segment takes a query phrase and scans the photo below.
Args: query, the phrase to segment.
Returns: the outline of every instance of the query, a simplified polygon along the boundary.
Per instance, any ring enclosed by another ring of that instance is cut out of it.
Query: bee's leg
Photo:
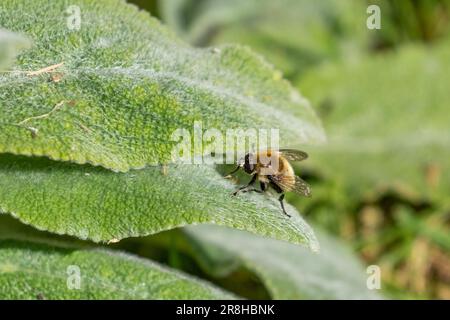
[[[250,189],[246,189],[242,190],[243,193],[248,192],[254,191],[255,192],[260,193],[264,193],[267,189],[267,183],[262,181],[260,181],[260,186],[261,190],[259,190],[255,188]]]
[[[272,176],[268,176],[268,177],[271,182],[270,184],[271,186],[276,192],[281,194],[278,200],[279,200],[283,212],[286,216],[290,217],[292,216],[288,214],[285,209],[283,201],[285,196],[281,187],[276,184],[271,177]]]
[[[240,192],[254,184],[257,178],[257,174],[254,174],[252,177],[252,178],[248,184],[239,188],[239,189],[232,194],[234,196],[235,196]]]
[[[250,188],[252,189],[244,189],[241,191],[242,193],[251,192],[263,193],[263,191],[261,190],[259,190],[255,188]]]
[[[260,183],[261,191],[264,192],[266,191],[268,186],[266,182],[259,181],[261,182]]]
[[[292,216],[288,214],[285,209],[284,205],[283,200],[285,196],[285,194],[281,194],[279,198],[280,203],[284,214],[289,217],[290,217]]]

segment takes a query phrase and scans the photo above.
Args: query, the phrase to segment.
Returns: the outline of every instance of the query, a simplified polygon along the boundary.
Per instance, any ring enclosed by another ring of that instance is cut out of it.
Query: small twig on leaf
[[[28,77],[29,76],[36,76],[44,73],[48,73],[51,72],[60,67],[65,64],[64,63],[64,62],[57,64],[46,67],[35,71],[31,71],[26,73]]]
[[[23,125],[27,122],[32,120],[43,119],[47,118],[48,117],[53,113],[58,110],[64,105],[65,101],[64,100],[60,102],[51,110],[51,111],[45,114],[33,117],[27,118],[17,124],[21,126]]]

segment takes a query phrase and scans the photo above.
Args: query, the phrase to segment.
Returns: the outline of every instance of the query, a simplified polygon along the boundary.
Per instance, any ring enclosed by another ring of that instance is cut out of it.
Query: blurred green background
[[[329,140],[326,145],[305,148],[311,158],[300,166],[298,173],[313,186],[313,199],[304,199],[291,195],[287,199],[297,206],[310,222],[344,240],[367,263],[381,266],[384,294],[394,298],[433,298],[450,299],[450,117],[449,113],[450,101],[450,0],[375,0],[371,1],[353,0],[165,0],[155,1],[135,0],[131,1],[158,17],[181,37],[195,46],[213,46],[225,43],[247,44],[276,66],[312,104],[322,118]],[[255,277],[242,268],[225,277],[203,275],[175,231],[146,239],[125,241],[120,246],[143,255],[151,257],[208,279],[248,297],[263,298],[269,296]],[[381,10],[381,30],[366,28],[367,6],[377,4]]]

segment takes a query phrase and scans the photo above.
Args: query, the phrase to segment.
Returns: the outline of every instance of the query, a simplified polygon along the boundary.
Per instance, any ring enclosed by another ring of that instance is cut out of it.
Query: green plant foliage
[[[446,0],[405,0],[401,1],[379,0],[366,0],[367,4],[375,4],[379,6],[382,14],[382,27],[374,33],[373,46],[376,48],[383,49],[393,47],[398,47],[399,45],[414,41],[433,42],[441,39],[448,35],[450,28],[450,3]]]
[[[444,1],[396,4],[381,0],[383,30],[366,29],[368,1],[310,0],[135,0],[131,1],[160,17],[176,32],[172,32],[148,14],[123,0],[0,0],[0,298],[37,299],[229,299],[239,297],[285,299],[381,299],[380,291],[369,291],[364,266],[342,243],[318,230],[317,236],[292,205],[285,205],[292,218],[284,216],[277,198],[269,194],[243,193],[233,197],[232,192],[251,178],[241,171],[231,180],[223,178],[228,166],[174,164],[173,151],[180,141],[172,133],[183,128],[194,138],[194,123],[201,121],[203,130],[280,128],[280,147],[305,149],[311,157],[301,164],[303,178],[313,186],[312,200],[287,193],[288,201],[297,205],[312,220],[350,240],[353,248],[370,264],[380,265],[384,297],[396,292],[404,297],[446,297],[448,272],[450,185],[448,112],[450,61],[449,43],[433,47],[411,46],[387,53],[380,51],[408,39],[436,40],[443,36],[448,22]],[[66,286],[73,266],[81,272],[81,290],[71,290]],[[204,140],[200,149],[192,142],[192,155],[208,155],[214,140]],[[331,139],[327,146],[305,146],[325,141],[324,129],[315,112],[322,114]],[[297,89],[312,99],[315,110]],[[283,72],[296,86],[283,79]]]
[[[190,42],[199,45],[207,45],[227,43],[238,43],[248,45],[262,54],[285,73],[288,78],[294,78],[312,66],[331,57],[351,58],[367,46],[366,7],[362,1],[351,1],[327,0],[323,1],[295,0],[248,0],[244,1],[236,0],[160,0],[162,18],[167,23],[178,33]]]
[[[158,2],[157,0],[127,0],[127,3],[134,4],[140,8],[150,13],[153,17],[160,18]]]
[[[380,219],[380,212],[374,208],[363,212],[363,223],[358,227],[359,231],[365,237],[359,237],[355,242],[356,246],[363,254],[368,263],[375,263],[381,267],[384,288],[388,289],[396,298],[407,299],[430,299],[441,298],[445,299],[446,275],[445,271],[449,265],[450,235],[450,211],[437,208],[418,211],[413,209],[409,203],[395,205],[388,214]]]
[[[0,71],[4,71],[12,62],[13,58],[17,55],[20,50],[25,48],[29,46],[29,42],[23,37],[13,33],[0,29]]]
[[[3,73],[0,77],[2,88],[0,95],[0,151],[23,155],[47,156],[53,159],[98,165],[117,171],[123,171],[171,161],[173,148],[179,141],[171,136],[176,129],[187,129],[192,133],[195,120],[202,121],[203,127],[224,130],[230,128],[280,128],[281,141],[295,145],[324,140],[324,134],[319,121],[307,101],[282,78],[279,72],[247,48],[232,46],[223,46],[218,48],[196,49],[180,41],[154,18],[121,0],[86,0],[49,2],[45,0],[3,0],[0,4],[0,26],[26,35],[34,41],[34,47],[19,56],[14,73]],[[46,73],[31,75],[24,72],[61,64],[52,73],[58,80]],[[76,29],[76,15],[67,11],[70,5],[77,5],[80,11],[80,30]],[[24,14],[32,18],[23,19]]]
[[[310,96],[321,112],[327,129],[330,134],[330,141],[326,148],[311,148],[314,157],[308,162],[313,170],[325,181],[332,180],[336,192],[330,191],[331,183],[321,192],[316,188],[315,199],[329,201],[335,194],[338,202],[344,198],[354,202],[355,199],[372,199],[387,191],[392,191],[414,201],[440,202],[449,205],[448,191],[450,187],[449,153],[450,145],[448,106],[446,101],[450,101],[450,92],[448,88],[450,69],[450,51],[447,44],[432,49],[415,46],[404,48],[400,51],[349,64],[328,65],[306,76],[298,85]]]
[[[0,155],[0,209],[39,229],[96,241],[119,240],[123,238],[147,235],[189,224],[214,223],[245,230],[287,241],[304,244],[314,250],[319,248],[313,232],[291,206],[287,207],[293,216],[289,219],[283,214],[277,199],[262,195],[243,194],[236,197],[230,195],[237,187],[221,176],[213,167],[188,165],[169,166],[165,175],[158,166],[126,173],[115,173],[102,168],[55,162],[44,158],[31,158],[8,155]]]
[[[274,299],[375,299],[380,297],[375,293],[367,289],[366,282],[367,277],[360,263],[346,247],[335,239],[318,232],[321,248],[321,253],[317,254],[298,246],[275,240],[262,238],[248,233],[227,228],[208,225],[189,227],[183,229],[194,243],[196,255],[202,265],[213,275],[223,276],[231,272],[241,264],[259,276]]]
[[[137,258],[126,254],[97,249],[87,250],[12,240],[0,240],[0,298],[5,299],[231,299],[232,295],[194,278],[182,274],[176,271],[168,269],[150,261]],[[80,287],[76,290],[77,280],[74,276],[80,271]]]

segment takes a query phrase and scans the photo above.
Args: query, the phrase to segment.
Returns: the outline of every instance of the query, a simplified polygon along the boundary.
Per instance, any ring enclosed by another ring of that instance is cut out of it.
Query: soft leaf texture
[[[397,53],[392,53],[349,64],[328,65],[307,76],[298,85],[309,95],[322,112],[330,138],[327,148],[310,148],[314,155],[308,163],[325,180],[334,180],[341,190],[338,194],[354,197],[375,198],[381,191],[394,190],[413,200],[444,201],[449,205],[450,171],[449,163],[450,137],[448,103],[450,99],[450,91],[448,85],[450,81],[450,51],[448,45],[442,45],[431,49],[417,46],[404,48]],[[329,189],[319,192],[316,186],[315,201],[329,200],[332,193]]]
[[[0,240],[0,299],[7,299],[229,299],[233,296],[218,289],[209,284],[161,266],[148,260],[141,259],[125,254],[99,249],[81,250],[13,240]],[[76,275],[78,271],[80,276],[79,289],[72,287],[77,285]]]
[[[0,29],[0,72],[3,72],[11,63],[13,59],[17,54],[20,50],[26,48],[29,44],[27,40],[23,37],[13,33]]]
[[[171,161],[173,148],[178,141],[172,141],[172,134],[177,129],[188,129],[192,134],[194,121],[202,121],[203,129],[216,128],[223,131],[230,128],[279,128],[282,141],[286,147],[324,140],[324,134],[319,121],[307,101],[266,62],[247,48],[228,46],[211,49],[196,49],[180,41],[154,18],[121,0],[78,0],[50,1],[1,0],[0,5],[0,26],[26,35],[35,42],[33,48],[20,55],[14,73],[1,74],[0,109],[0,151],[24,155],[44,155],[53,159],[98,165],[117,171],[122,171]],[[57,65],[51,72],[31,76],[23,71],[34,71]],[[69,6],[77,6],[80,13],[78,31],[76,11]]]
[[[368,37],[363,37],[369,32],[365,26],[367,16],[366,9],[363,2],[356,0],[323,0],[319,1],[301,0],[205,0],[201,1],[193,0],[160,0],[163,20],[179,34],[190,42],[199,45],[215,45],[223,43],[236,43],[248,45],[257,52],[261,53],[285,73],[287,77],[294,78],[309,68],[326,59],[338,57],[351,58],[360,51],[366,44]]]
[[[259,194],[244,194],[234,197],[230,195],[237,187],[221,176],[214,167],[189,165],[169,166],[166,175],[160,167],[152,167],[126,173],[115,173],[102,168],[57,162],[43,158],[30,158],[22,156],[0,155],[0,211],[10,213],[22,221],[40,229],[60,234],[68,234],[84,239],[99,241],[119,240],[127,237],[147,235],[189,224],[212,223],[236,228],[287,241],[304,244],[314,250],[318,250],[318,244],[312,230],[291,206],[286,207],[292,215],[291,219],[284,215],[276,198]]]
[[[240,264],[252,271],[261,279],[274,299],[373,299],[380,298],[377,294],[367,288],[366,281],[367,277],[360,263],[347,248],[336,239],[320,234],[321,253],[313,253],[301,247],[283,242],[263,238],[244,232],[227,228],[208,225],[183,228],[190,238],[195,243],[195,253],[205,268],[214,275],[223,275],[231,271]]]

